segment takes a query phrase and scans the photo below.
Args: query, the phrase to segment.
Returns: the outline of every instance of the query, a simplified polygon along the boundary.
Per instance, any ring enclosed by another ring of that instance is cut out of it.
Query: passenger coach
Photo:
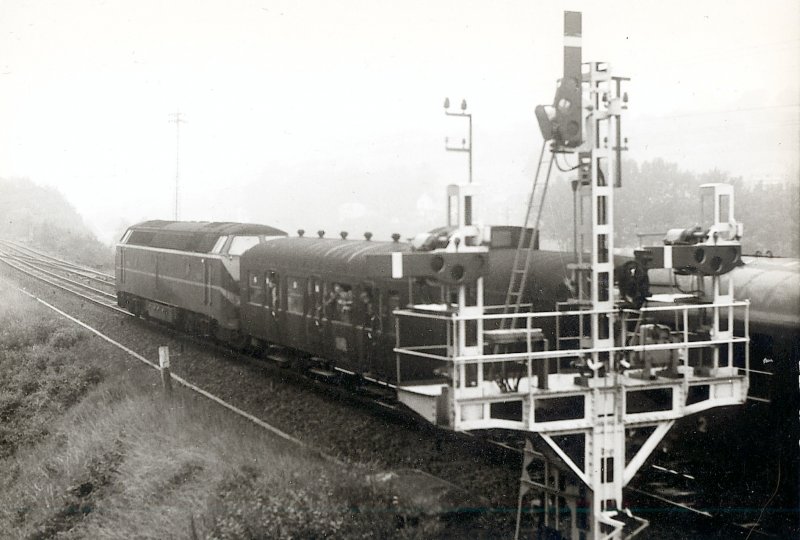
[[[243,254],[240,265],[242,281],[241,297],[242,333],[253,337],[258,348],[275,345],[302,352],[318,362],[381,381],[396,382],[398,368],[393,351],[396,344],[394,311],[407,306],[444,303],[442,282],[453,278],[447,267],[432,272],[429,278],[391,279],[388,275],[381,277],[371,262],[394,253],[423,253],[437,241],[437,236],[449,234],[447,229],[440,229],[429,234],[422,247],[398,240],[391,242],[300,237],[285,238],[257,245]],[[519,236],[519,227],[494,227],[488,244],[487,265],[495,269],[495,263],[510,265]],[[404,336],[412,335],[416,343],[442,343],[447,330],[430,320],[420,319],[404,325]],[[402,378],[437,378],[435,361],[423,361],[410,361],[403,364]],[[502,302],[507,286],[507,272],[488,277],[485,291],[489,301]],[[471,267],[467,253],[459,253],[447,262],[455,268],[463,262],[462,269]],[[540,259],[554,268],[563,264],[563,256],[544,256]],[[560,272],[546,279],[560,283]]]
[[[411,251],[407,243],[295,237],[262,244],[247,251],[241,258],[241,274],[248,284],[242,288],[241,312],[242,316],[242,332],[263,343],[278,344],[328,360],[336,367],[384,380],[394,372],[394,323],[392,311],[408,303],[408,285],[406,281],[369,277],[368,256]]]

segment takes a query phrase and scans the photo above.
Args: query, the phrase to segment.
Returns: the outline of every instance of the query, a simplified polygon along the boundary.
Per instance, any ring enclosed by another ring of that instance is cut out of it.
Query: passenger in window
[[[367,320],[373,315],[374,311],[372,300],[372,295],[370,290],[363,290],[359,295],[359,299],[361,303],[363,308],[363,312]]]
[[[279,302],[279,293],[277,280],[277,276],[274,274],[270,274],[266,279],[266,284],[268,291],[268,297],[273,316],[275,315],[275,310],[279,308],[278,304]]]
[[[383,314],[385,319],[384,323],[387,328],[391,328],[394,322],[394,318],[393,311],[401,309],[401,301],[400,294],[396,291],[389,291],[387,304],[385,308],[385,313]]]
[[[336,318],[337,304],[338,299],[342,289],[339,284],[334,284],[333,289],[329,291],[328,295],[323,305],[323,309],[324,313],[327,318],[332,319]]]
[[[364,321],[364,327],[367,331],[367,335],[368,339],[372,340],[376,339],[378,331],[380,332],[381,321],[374,307],[371,290],[365,290],[360,293],[359,298],[361,302],[362,306]]]
[[[353,295],[351,290],[347,290],[340,286],[340,291],[337,300],[337,310],[339,314],[339,318],[342,322],[351,323],[351,314],[353,299]]]
[[[400,294],[394,291],[390,291],[388,299],[389,309],[390,316],[392,311],[400,309]]]

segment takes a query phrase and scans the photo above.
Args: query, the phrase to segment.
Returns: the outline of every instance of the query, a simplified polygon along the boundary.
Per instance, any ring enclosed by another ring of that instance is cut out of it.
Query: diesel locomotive
[[[118,305],[136,315],[156,319],[188,331],[213,335],[225,341],[234,341],[241,337],[239,308],[240,304],[239,259],[243,252],[257,244],[286,236],[286,232],[264,225],[233,223],[204,223],[159,221],[155,220],[132,225],[125,233],[116,248],[115,273]]]

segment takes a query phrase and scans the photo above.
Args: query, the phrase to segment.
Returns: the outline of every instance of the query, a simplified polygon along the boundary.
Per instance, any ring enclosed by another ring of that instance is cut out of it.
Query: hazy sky
[[[181,217],[185,219],[226,219],[264,222],[292,230],[340,227],[368,215],[382,184],[391,183],[391,220],[410,236],[416,223],[438,222],[445,184],[466,179],[465,156],[443,151],[444,137],[462,138],[467,123],[443,115],[442,102],[447,95],[455,105],[465,96],[474,115],[474,179],[488,189],[486,218],[520,213],[531,166],[541,142],[532,109],[538,104],[551,102],[562,63],[562,10],[583,11],[584,60],[609,60],[617,74],[631,76],[629,112],[623,121],[633,160],[662,157],[698,173],[716,167],[752,179],[794,176],[800,167],[800,4],[796,0],[551,2],[529,0],[501,1],[127,0],[0,0],[0,177],[23,177],[59,188],[104,240],[126,224],[144,219],[172,217],[176,151],[175,128],[168,116],[178,110],[185,116],[180,143]]]

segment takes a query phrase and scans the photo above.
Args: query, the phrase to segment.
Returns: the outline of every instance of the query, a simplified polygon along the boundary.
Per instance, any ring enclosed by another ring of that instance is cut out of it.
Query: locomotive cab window
[[[215,243],[211,251],[211,253],[218,254],[222,252],[224,246],[228,239],[228,236],[220,236]]]
[[[258,236],[234,236],[228,250],[228,255],[235,256],[239,256],[252,247],[258,244],[260,241]]]
[[[265,303],[265,291],[264,284],[261,279],[261,276],[256,272],[249,272],[249,303],[261,305]]]
[[[153,241],[155,233],[151,231],[133,230],[127,238],[126,244],[138,245],[145,246],[149,246]]]

